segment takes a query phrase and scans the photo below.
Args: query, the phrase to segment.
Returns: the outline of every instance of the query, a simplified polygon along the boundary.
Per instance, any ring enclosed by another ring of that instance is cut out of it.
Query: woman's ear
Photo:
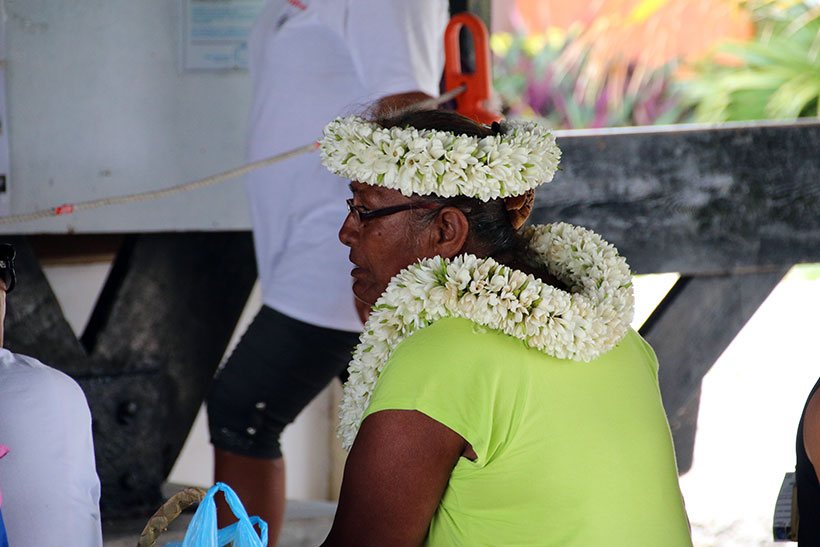
[[[433,254],[447,258],[451,258],[462,253],[469,234],[469,223],[464,213],[456,207],[447,206],[441,209],[432,227],[433,229],[430,235]]]

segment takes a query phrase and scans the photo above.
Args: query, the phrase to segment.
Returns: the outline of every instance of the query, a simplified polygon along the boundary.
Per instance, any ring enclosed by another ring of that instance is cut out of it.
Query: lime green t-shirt
[[[588,546],[671,547],[692,545],[679,485],[671,436],[658,389],[656,356],[646,342],[632,329],[616,347],[590,363],[557,359],[530,348],[514,337],[486,329],[464,319],[445,318],[413,334],[396,348],[376,385],[366,415],[389,409],[417,410],[452,429],[473,445],[477,460],[459,459],[428,531],[427,546]]]

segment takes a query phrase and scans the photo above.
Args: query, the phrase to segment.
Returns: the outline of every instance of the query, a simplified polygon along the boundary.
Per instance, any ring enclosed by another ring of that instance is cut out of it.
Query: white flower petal
[[[414,194],[443,196],[466,195],[483,201],[521,194],[551,180],[556,172],[561,153],[551,132],[542,126],[531,122],[505,122],[502,134],[483,138],[455,135],[449,132],[397,127],[386,129],[356,116],[334,119],[325,127],[320,144],[321,162],[332,172],[344,178],[395,189],[407,196]]]

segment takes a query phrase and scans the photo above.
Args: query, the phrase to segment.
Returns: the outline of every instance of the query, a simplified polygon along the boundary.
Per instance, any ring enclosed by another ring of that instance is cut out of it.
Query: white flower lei
[[[590,230],[564,223],[525,228],[523,235],[528,243],[529,258],[534,265],[543,265],[571,290],[566,292],[488,258],[483,259],[467,254],[449,260],[438,257],[422,260],[397,273],[374,306],[349,365],[350,377],[344,387],[338,434],[345,449],[350,449],[380,374],[397,345],[415,332],[444,317],[460,317],[520,339],[529,346],[557,358],[590,361],[615,346],[627,332],[633,315],[634,300],[630,270],[625,260],[612,245]]]
[[[482,138],[459,135],[444,131],[397,127],[386,129],[355,116],[336,119],[326,126],[320,144],[322,163],[332,172],[344,178],[398,190],[405,196],[434,194],[441,197],[464,195],[487,201],[493,199],[520,195],[552,179],[557,168],[561,153],[550,130],[534,122],[504,122],[501,134]]]

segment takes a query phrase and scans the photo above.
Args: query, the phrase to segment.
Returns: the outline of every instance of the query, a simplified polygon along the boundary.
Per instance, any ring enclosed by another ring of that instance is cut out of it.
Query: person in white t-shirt
[[[320,164],[318,152],[254,172],[247,179],[257,263],[264,305],[223,368],[218,372],[208,398],[209,428],[215,452],[215,478],[234,487],[250,513],[259,515],[268,522],[272,543],[276,542],[284,508],[284,465],[279,440],[282,431],[332,379],[345,371],[368,307],[360,303],[354,306],[347,249],[338,241],[337,232],[347,213],[348,182],[328,173]],[[251,35],[249,48],[253,93],[247,160],[255,161],[317,140],[326,124],[336,116],[360,113],[369,104],[381,113],[437,95],[443,68],[443,35],[448,19],[447,0],[269,0]]]
[[[102,545],[101,522],[99,506],[100,484],[96,471],[89,407],[81,388],[67,375],[32,358],[0,348],[0,445],[8,446],[8,452],[0,461],[0,491],[3,497],[2,514],[10,547],[61,547],[67,545],[97,547]],[[0,346],[2,342],[7,287],[13,289],[12,275],[0,279]],[[0,244],[0,272],[13,271],[13,252],[8,245]]]

